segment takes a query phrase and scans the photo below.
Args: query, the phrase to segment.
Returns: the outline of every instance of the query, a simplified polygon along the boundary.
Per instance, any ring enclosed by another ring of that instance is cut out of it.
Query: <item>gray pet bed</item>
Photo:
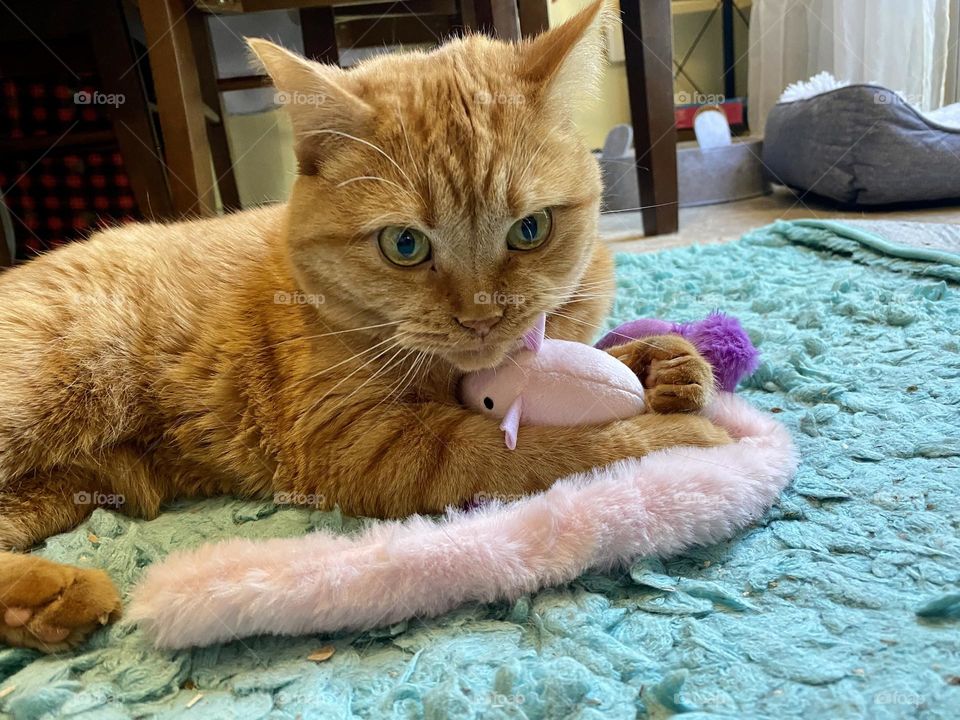
[[[763,147],[763,160],[774,181],[804,192],[810,192],[849,204],[872,205],[960,198],[960,124],[956,106],[923,115],[894,92],[876,85],[850,85],[806,99],[777,104],[768,116]]]

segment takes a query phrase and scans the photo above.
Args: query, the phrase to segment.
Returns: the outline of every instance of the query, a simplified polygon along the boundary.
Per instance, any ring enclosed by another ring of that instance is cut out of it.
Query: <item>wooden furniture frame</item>
[[[300,9],[306,55],[325,62],[339,63],[335,12],[372,5],[362,0],[201,0],[194,5],[192,0],[141,0],[140,6],[147,37],[167,160],[172,178],[169,184],[175,212],[209,214],[215,211],[213,191],[217,186],[226,208],[239,205],[222,124],[218,91],[269,85],[268,79],[257,75],[218,81],[205,68],[213,68],[203,12],[254,12],[283,9]],[[632,113],[644,231],[648,237],[678,230],[678,200],[673,90],[671,13],[669,0],[619,0],[622,14],[629,100]],[[460,0],[457,6],[463,27],[485,31],[509,40],[540,32],[547,27],[547,7],[544,0]],[[442,7],[456,0],[408,0],[409,5]],[[373,5],[373,12],[386,12],[390,4]]]
[[[676,232],[679,225],[677,164],[672,47],[672,26],[669,0],[620,0],[622,16],[628,90],[635,144],[639,193],[643,206],[641,211],[645,236],[651,236]]]

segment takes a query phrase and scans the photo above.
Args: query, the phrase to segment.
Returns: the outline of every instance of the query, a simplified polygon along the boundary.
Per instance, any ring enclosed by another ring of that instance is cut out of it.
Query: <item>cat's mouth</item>
[[[442,357],[462,372],[469,372],[494,367],[503,362],[509,354],[519,348],[522,344],[521,336],[503,332],[494,332],[484,337],[465,341],[440,333],[417,333],[411,340],[424,345],[423,349]]]

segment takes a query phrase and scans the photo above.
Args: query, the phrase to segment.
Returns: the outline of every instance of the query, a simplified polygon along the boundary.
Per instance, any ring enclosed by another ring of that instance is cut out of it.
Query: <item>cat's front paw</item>
[[[666,360],[653,360],[646,377],[643,381],[646,388],[646,399],[649,406],[656,413],[696,412],[704,408],[708,403],[713,392],[713,378],[711,366],[697,354],[680,356]]]
[[[638,376],[646,389],[646,401],[651,411],[662,414],[700,411],[709,403],[714,391],[714,380],[711,366],[691,343],[678,335],[663,335],[637,339],[609,351],[629,366]]]
[[[80,644],[95,630],[118,619],[121,613],[121,598],[107,573],[97,569],[84,569],[57,563],[35,556],[0,552],[0,642],[9,645],[36,649],[47,653],[67,650]]]

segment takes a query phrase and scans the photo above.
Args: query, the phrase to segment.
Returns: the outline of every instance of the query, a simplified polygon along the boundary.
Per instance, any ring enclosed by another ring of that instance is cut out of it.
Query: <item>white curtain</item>
[[[945,84],[945,104],[956,103],[960,102],[960,0],[950,0],[950,21],[947,64],[947,72]]]
[[[946,95],[956,72],[956,53],[955,0],[754,0],[750,19],[749,56],[749,120],[752,131],[762,134],[766,116],[787,84],[807,79],[821,71],[828,71],[838,79],[853,82],[875,82],[900,92],[923,111],[935,109],[954,99]]]

